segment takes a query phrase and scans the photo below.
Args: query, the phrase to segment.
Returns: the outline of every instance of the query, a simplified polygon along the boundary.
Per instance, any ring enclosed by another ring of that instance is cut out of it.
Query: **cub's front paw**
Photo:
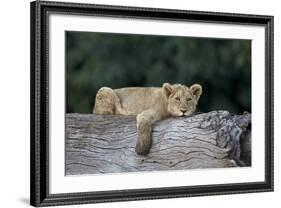
[[[142,155],[147,155],[149,153],[151,146],[151,140],[149,139],[144,140],[140,139],[138,139],[135,150],[137,154]]]

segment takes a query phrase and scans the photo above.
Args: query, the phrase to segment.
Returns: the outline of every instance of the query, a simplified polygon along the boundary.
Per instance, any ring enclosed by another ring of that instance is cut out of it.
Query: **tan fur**
[[[202,88],[199,84],[195,84],[190,87],[184,86],[186,85],[176,84],[172,85],[168,83],[163,83],[162,88],[158,87],[135,87],[129,88],[113,89],[106,87],[101,88],[96,95],[95,104],[93,111],[93,113],[99,114],[128,115],[132,115],[136,116],[137,121],[138,139],[136,147],[136,152],[139,154],[148,154],[151,144],[151,132],[152,124],[159,120],[161,120],[173,116],[188,116],[196,110],[197,103],[202,93]]]

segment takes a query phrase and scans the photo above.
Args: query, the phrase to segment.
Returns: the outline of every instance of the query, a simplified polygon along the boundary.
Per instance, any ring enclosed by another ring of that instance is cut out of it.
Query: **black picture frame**
[[[261,192],[273,191],[273,85],[273,16],[207,12],[148,8],[117,6],[54,2],[39,1],[35,1],[30,4],[31,18],[30,44],[31,50],[30,62],[31,66],[31,141],[30,145],[31,151],[30,155],[31,171],[30,178],[31,182],[30,187],[30,205],[37,206],[66,205],[88,203],[110,202],[136,200],[168,198],[210,195]],[[192,186],[161,188],[134,189],[130,190],[90,192],[58,194],[49,194],[49,97],[48,40],[48,14],[55,13],[82,15],[105,16],[131,18],[160,19],[178,21],[187,21],[247,25],[255,25],[264,26],[266,31],[265,50],[265,124],[265,182],[258,182],[240,183]]]

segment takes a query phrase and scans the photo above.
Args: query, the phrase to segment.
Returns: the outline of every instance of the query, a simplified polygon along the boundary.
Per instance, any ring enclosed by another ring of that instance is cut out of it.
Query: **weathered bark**
[[[251,165],[251,127],[250,129],[251,118],[251,114],[237,115],[232,115],[226,111],[213,111],[208,113],[201,113],[186,117],[171,118],[158,122],[153,126],[152,139],[152,146],[150,152],[147,156],[140,156],[135,153],[135,147],[137,139],[137,133],[135,117],[110,115],[78,114],[66,114],[66,175],[85,174],[110,173],[140,171],[153,171],[193,169],[198,168],[216,168],[246,166]]]

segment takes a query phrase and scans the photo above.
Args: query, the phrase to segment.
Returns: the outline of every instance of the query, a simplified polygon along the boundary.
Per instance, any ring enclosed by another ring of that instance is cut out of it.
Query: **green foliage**
[[[198,106],[198,110],[202,112],[221,109],[228,110],[234,113],[243,113],[245,110],[251,112],[251,40],[216,39],[143,35],[120,34],[77,32],[66,32],[66,65],[67,87],[67,112],[87,113],[91,113],[93,108],[95,95],[99,88],[106,86],[113,88],[129,87],[136,86],[161,86],[163,82],[177,83],[181,83],[189,86],[195,83],[201,84],[203,88],[203,93]]]

